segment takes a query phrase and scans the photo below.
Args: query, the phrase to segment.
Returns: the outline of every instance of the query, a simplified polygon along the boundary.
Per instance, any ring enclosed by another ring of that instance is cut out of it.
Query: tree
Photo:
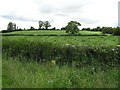
[[[54,27],[50,30],[56,30],[56,28]]]
[[[102,33],[105,34],[113,34],[114,31],[112,27],[102,27]]]
[[[31,25],[30,30],[34,30],[36,29],[32,26]]]
[[[50,28],[51,26],[50,24],[49,21],[45,21],[44,24],[45,29],[47,30],[49,26]]]
[[[16,24],[11,22],[10,21],[7,27],[7,30],[10,31],[16,30]]]
[[[10,31],[14,30],[13,29],[13,23],[11,22],[10,21],[7,27],[7,30]]]
[[[96,31],[101,31],[101,28],[98,26],[96,29]]]
[[[61,30],[66,30],[66,28],[64,27],[62,27]]]
[[[88,28],[82,28],[83,31],[90,31],[92,29]]]
[[[39,29],[43,29],[42,28],[44,24],[44,22],[43,21],[39,21]]]
[[[13,23],[13,30],[16,30],[16,25],[17,24]]]
[[[113,32],[114,30],[113,35],[116,36],[120,36],[120,28],[118,26],[117,28],[114,28]]]
[[[65,33],[76,34],[80,31],[79,30],[78,26],[82,26],[81,25],[79,22],[75,21],[70,21],[66,27],[65,26],[66,31],[67,32]]]

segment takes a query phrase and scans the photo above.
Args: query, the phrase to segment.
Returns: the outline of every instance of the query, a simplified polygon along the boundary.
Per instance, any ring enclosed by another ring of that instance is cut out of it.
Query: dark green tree
[[[118,28],[114,28],[113,31],[113,35],[116,36],[120,36],[120,27],[116,27]]]
[[[65,33],[76,34],[80,31],[79,30],[78,26],[82,26],[81,25],[79,22],[75,21],[70,21],[66,27],[65,26],[66,31],[67,32]]]
[[[42,28],[44,24],[44,22],[43,21],[39,21],[39,29],[43,29]]]
[[[8,31],[11,31],[16,30],[16,24],[11,22],[9,22],[7,28]]]
[[[17,24],[13,23],[13,30],[16,30],[16,25]]]
[[[9,22],[7,28],[8,31],[12,31],[13,29],[13,23],[11,22]]]
[[[34,30],[36,29],[32,26],[31,25],[30,30]]]
[[[49,21],[45,21],[44,24],[45,29],[47,30],[49,26],[50,28],[51,26]]]

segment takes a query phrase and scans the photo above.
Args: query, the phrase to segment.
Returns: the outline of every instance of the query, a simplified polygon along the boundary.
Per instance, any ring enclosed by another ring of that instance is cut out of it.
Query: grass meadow
[[[27,31],[23,30],[25,31],[20,31],[7,33],[3,33],[3,35],[6,34],[4,35],[9,34],[16,35],[14,34],[21,35],[69,35],[64,31],[66,30],[31,30]],[[92,31],[94,32],[88,31],[80,31],[80,33],[78,34],[83,35],[102,35],[102,32],[96,31],[98,32]]]
[[[2,84],[3,88],[118,88],[119,84],[118,82],[119,78],[118,79],[119,57],[119,51],[120,45],[118,41],[119,41],[119,36],[6,36],[2,36],[2,71],[3,69],[2,76]],[[48,34],[64,34],[64,32],[62,31],[47,31],[34,31],[15,31],[17,32],[12,32],[10,33],[24,34],[37,34],[43,34],[41,35]],[[85,32],[80,32],[87,35],[93,34],[94,35],[94,33],[101,34],[100,32]]]

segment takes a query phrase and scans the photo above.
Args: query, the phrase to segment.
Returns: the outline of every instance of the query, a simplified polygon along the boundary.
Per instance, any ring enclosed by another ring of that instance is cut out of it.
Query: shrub
[[[113,34],[114,30],[112,27],[103,27],[102,29],[102,33],[105,34]]]
[[[114,30],[113,35],[118,36],[120,36],[120,28],[118,27]]]

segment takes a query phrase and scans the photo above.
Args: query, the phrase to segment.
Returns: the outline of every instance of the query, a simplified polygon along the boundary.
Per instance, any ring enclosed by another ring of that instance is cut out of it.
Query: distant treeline
[[[70,21],[67,26],[60,28],[62,29],[57,29],[54,27],[50,29],[49,27],[51,27],[50,22],[48,21],[39,21],[39,28],[37,29],[32,26],[28,29],[23,28],[25,29],[18,28],[18,27],[15,23],[9,22],[7,28],[7,30],[3,30],[2,33],[4,33],[16,31],[32,30],[64,30],[67,32],[65,33],[72,34],[78,34],[80,30],[80,29],[77,27],[82,25],[78,22],[76,21]],[[120,27],[112,28],[114,27],[98,27],[100,26],[97,27],[92,29],[90,28],[83,28],[82,31],[99,31],[103,33],[103,34],[107,34],[120,35]]]
[[[99,31],[103,33],[103,34],[107,34],[120,35],[120,27],[113,28],[111,27],[97,27],[92,29],[90,28],[84,28],[81,30],[86,31]]]
[[[90,28],[84,28],[80,30],[83,31],[98,31],[103,33],[104,34],[113,34],[115,36],[119,36],[120,34],[120,28],[118,27],[114,28],[110,27],[97,27],[92,29]],[[3,30],[0,32],[5,33],[17,31],[25,31],[38,30],[47,30],[43,28],[41,29],[36,29],[32,27],[29,29],[22,29],[10,30],[11,31],[7,30]],[[48,30],[65,30],[65,28],[57,29],[54,27],[55,28],[47,29]]]

